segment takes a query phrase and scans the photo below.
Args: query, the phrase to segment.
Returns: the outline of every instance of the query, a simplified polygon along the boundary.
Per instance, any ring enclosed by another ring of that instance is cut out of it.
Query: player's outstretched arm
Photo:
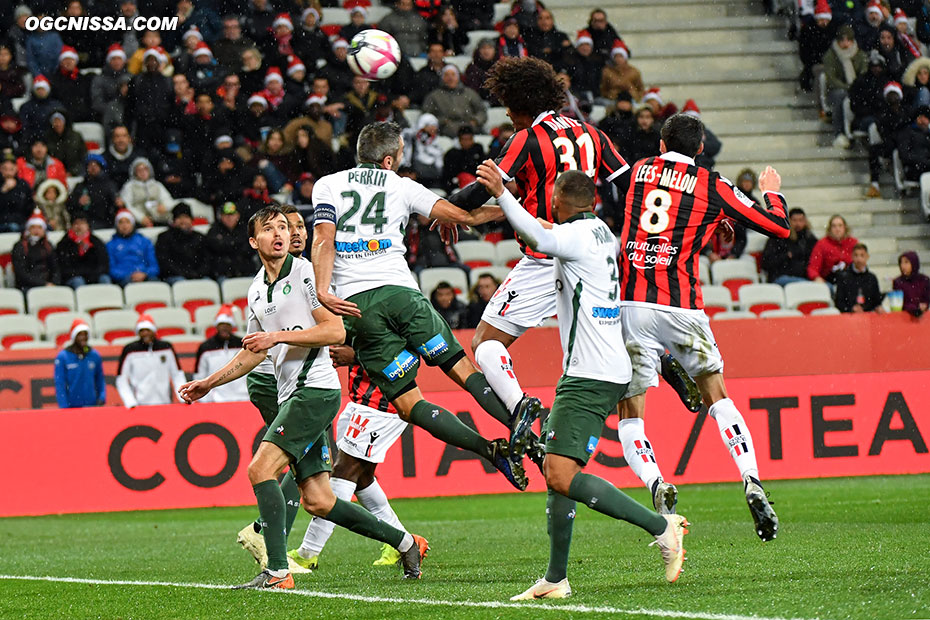
[[[768,236],[787,238],[790,234],[790,227],[787,216],[787,206],[784,197],[778,192],[781,185],[781,179],[776,170],[769,165],[760,175],[759,186],[764,193],[764,198],[767,208],[755,204],[736,192],[732,184],[718,176],[714,187],[709,188],[709,199],[719,205],[726,216],[738,221],[751,228]]]
[[[319,306],[311,312],[316,325],[305,329],[297,330],[287,330],[268,332],[253,332],[243,338],[243,347],[254,353],[263,353],[277,344],[306,347],[311,348],[343,343],[345,339],[345,330],[342,318],[329,311],[325,306]]]
[[[265,357],[265,352],[257,353],[242,348],[236,356],[223,367],[208,377],[204,379],[184,383],[178,390],[179,398],[189,404],[204,397],[210,390],[235,380],[245,375],[256,367]]]
[[[314,226],[313,244],[311,250],[311,258],[317,289],[317,297],[321,303],[333,313],[340,316],[346,315],[360,317],[361,313],[356,304],[343,300],[329,292],[330,291],[335,254],[335,223],[327,220],[316,222]]]

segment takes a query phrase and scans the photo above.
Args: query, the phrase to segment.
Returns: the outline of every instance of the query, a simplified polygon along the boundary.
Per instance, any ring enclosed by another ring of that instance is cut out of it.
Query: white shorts
[[[660,370],[660,357],[668,351],[676,358],[692,378],[722,371],[724,366],[706,314],[702,311],[690,312],[668,311],[646,307],[626,305],[622,307],[621,315],[625,344],[632,363],[633,374],[625,398],[644,394],[648,387],[657,387]]]
[[[510,335],[518,338],[528,329],[537,326],[545,320],[555,315],[557,311],[557,298],[555,284],[554,264],[552,259],[537,259],[524,256],[514,267],[492,297],[485,308],[481,320]]]
[[[396,414],[384,412],[349,401],[338,418],[336,428],[337,448],[353,457],[372,463],[382,463],[389,449],[403,433],[408,424]]]

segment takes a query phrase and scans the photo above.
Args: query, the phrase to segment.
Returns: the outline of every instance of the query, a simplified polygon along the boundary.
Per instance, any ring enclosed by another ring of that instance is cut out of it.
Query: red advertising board
[[[246,467],[260,430],[260,418],[249,403],[140,407],[132,410],[116,407],[76,410],[24,410],[0,412],[0,516],[251,504],[254,500],[246,475]],[[730,379],[728,389],[752,431],[761,473],[767,479],[930,472],[927,442],[930,438],[930,371]],[[446,446],[418,428],[409,430],[391,450],[377,477],[391,498],[509,492],[513,490],[503,478],[470,453]],[[721,441],[714,420],[687,412],[664,385],[647,397],[647,431],[666,479],[678,484],[737,480],[737,472]],[[614,416],[609,420],[588,470],[624,487],[640,484],[623,461]],[[448,408],[488,437],[501,436],[503,428],[483,412],[465,392],[431,391],[426,398]],[[551,384],[531,389],[550,405],[554,389]],[[532,490],[544,490],[542,477],[529,462]]]

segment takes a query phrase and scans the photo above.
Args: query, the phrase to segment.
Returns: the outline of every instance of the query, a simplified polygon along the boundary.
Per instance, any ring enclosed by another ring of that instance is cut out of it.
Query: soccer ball
[[[387,78],[394,74],[401,59],[401,52],[399,46],[393,36],[384,31],[373,29],[368,29],[360,32],[352,39],[348,53],[347,61],[350,68],[357,75],[372,80],[379,80]]]

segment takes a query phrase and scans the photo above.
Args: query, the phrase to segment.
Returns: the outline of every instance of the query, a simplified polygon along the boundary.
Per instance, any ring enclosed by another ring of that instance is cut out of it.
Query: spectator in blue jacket
[[[57,400],[59,408],[71,408],[100,406],[105,403],[105,384],[102,366],[102,359],[99,353],[88,346],[89,325],[81,319],[76,319],[71,326],[70,344],[59,352],[54,363],[54,376]]]
[[[55,73],[58,67],[60,54],[63,42],[59,34],[53,30],[46,31],[40,29],[27,33],[25,42],[28,68],[32,76],[43,74],[47,76]]]
[[[124,285],[130,282],[139,282],[147,280],[156,280],[160,274],[153,244],[145,237],[135,231],[135,216],[126,208],[118,210],[116,217],[116,233],[107,244],[107,251],[109,256],[110,274],[114,282]]]

